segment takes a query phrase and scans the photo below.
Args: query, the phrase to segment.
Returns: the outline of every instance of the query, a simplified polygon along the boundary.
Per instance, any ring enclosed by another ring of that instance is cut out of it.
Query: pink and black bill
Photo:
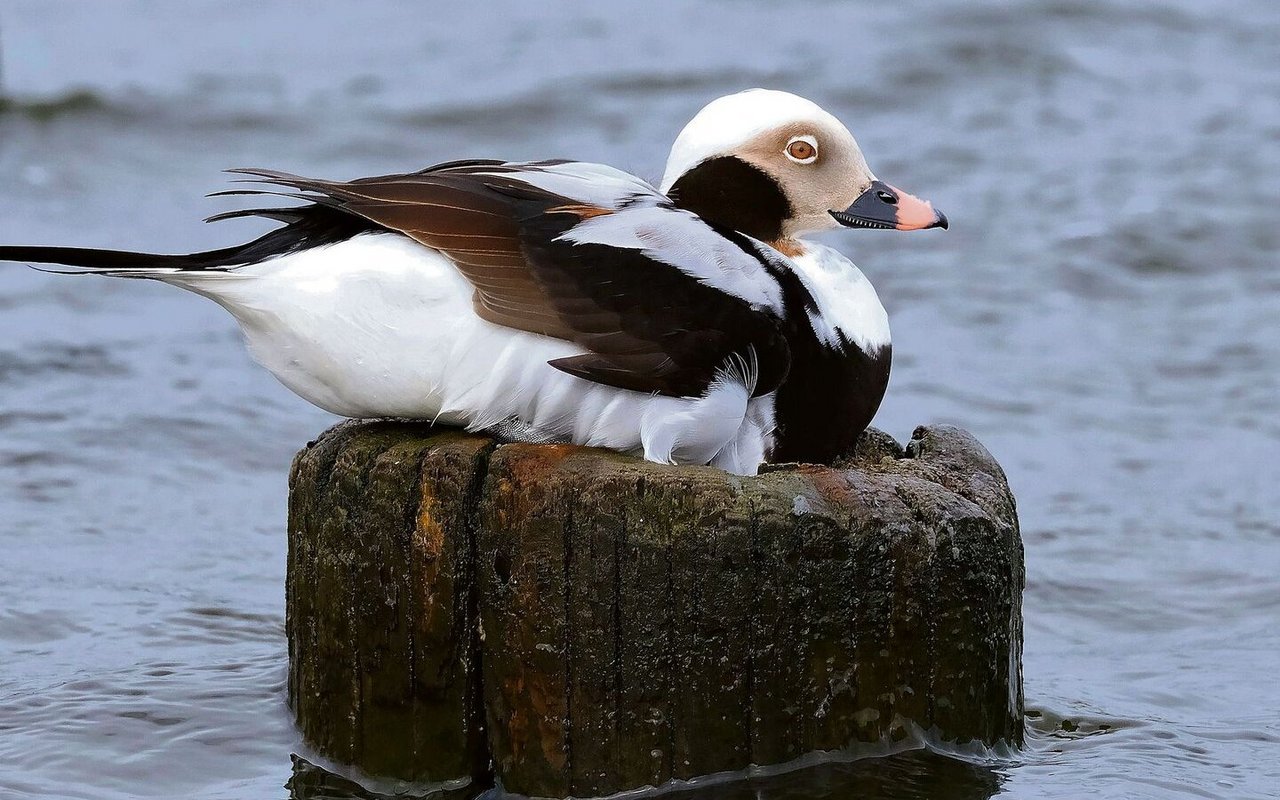
[[[907,231],[934,228],[948,229],[948,221],[945,215],[933,208],[932,204],[881,181],[876,180],[846,210],[829,212],[843,226],[857,228],[892,229]]]

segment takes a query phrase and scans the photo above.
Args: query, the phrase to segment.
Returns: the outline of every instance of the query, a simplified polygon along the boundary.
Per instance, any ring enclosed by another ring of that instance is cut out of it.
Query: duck
[[[513,161],[467,158],[414,171],[339,182],[264,169],[230,169],[245,185],[213,194],[275,199],[273,204],[215,214],[207,222],[255,216],[279,225],[247,244],[177,255],[58,246],[1,246],[0,260],[46,265],[44,271],[157,280],[213,300],[235,317],[252,357],[290,390],[321,409],[346,418],[411,418],[486,432],[507,441],[566,443],[617,450],[660,463],[706,465],[749,476],[768,461],[829,462],[849,449],[879,408],[888,383],[892,350],[887,315],[867,277],[841,252],[803,237],[834,228],[917,230],[948,227],[946,217],[924,201],[875,178],[849,129],[815,103],[788,92],[755,88],[715,99],[698,112],[675,139],[659,186],[607,165],[569,160]]]

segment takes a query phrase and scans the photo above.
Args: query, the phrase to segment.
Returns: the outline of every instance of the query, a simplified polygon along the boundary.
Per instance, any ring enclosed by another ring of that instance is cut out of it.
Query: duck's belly
[[[295,393],[331,413],[354,418],[397,417],[434,420],[481,430],[517,421],[523,437],[554,439],[627,451],[641,451],[654,460],[707,463],[736,436],[746,413],[747,393],[730,389],[702,398],[674,398],[612,388],[571,376],[550,366],[547,361],[585,352],[570,342],[502,327],[478,318],[472,310],[473,289],[443,255],[397,234],[364,234],[347,241],[279,258],[226,273],[187,278],[182,285],[218,301],[238,318],[253,357]]]

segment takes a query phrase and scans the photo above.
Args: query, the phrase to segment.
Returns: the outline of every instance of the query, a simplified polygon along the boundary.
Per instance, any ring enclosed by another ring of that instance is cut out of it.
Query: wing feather
[[[672,207],[666,197],[635,177],[607,167],[573,162],[455,162],[419,172],[339,182],[310,179],[277,171],[233,170],[271,188],[248,190],[304,199],[350,213],[445,253],[475,289],[474,308],[480,317],[495,324],[575,342],[589,353],[550,362],[559,369],[585,379],[626,389],[680,396],[703,395],[726,365],[752,360],[760,365],[757,394],[774,390],[789,368],[789,350],[780,329],[779,310],[768,302],[778,290],[757,253],[718,234],[695,216]]]

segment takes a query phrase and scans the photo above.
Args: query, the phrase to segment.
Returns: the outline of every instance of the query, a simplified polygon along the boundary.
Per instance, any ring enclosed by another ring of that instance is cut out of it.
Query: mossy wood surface
[[[567,446],[508,444],[444,429],[401,423],[348,423],[331,430],[297,456],[291,477],[287,602],[291,701],[305,737],[324,755],[375,774],[429,781],[499,778],[509,792],[552,797],[597,795],[716,772],[789,761],[805,754],[928,733],[955,742],[1020,743],[1022,734],[1021,645],[1022,549],[1012,497],[1000,467],[972,436],[951,427],[919,428],[905,451],[885,435],[870,430],[847,461],[834,467],[784,466],[744,479],[706,467],[664,467],[604,451]]]

